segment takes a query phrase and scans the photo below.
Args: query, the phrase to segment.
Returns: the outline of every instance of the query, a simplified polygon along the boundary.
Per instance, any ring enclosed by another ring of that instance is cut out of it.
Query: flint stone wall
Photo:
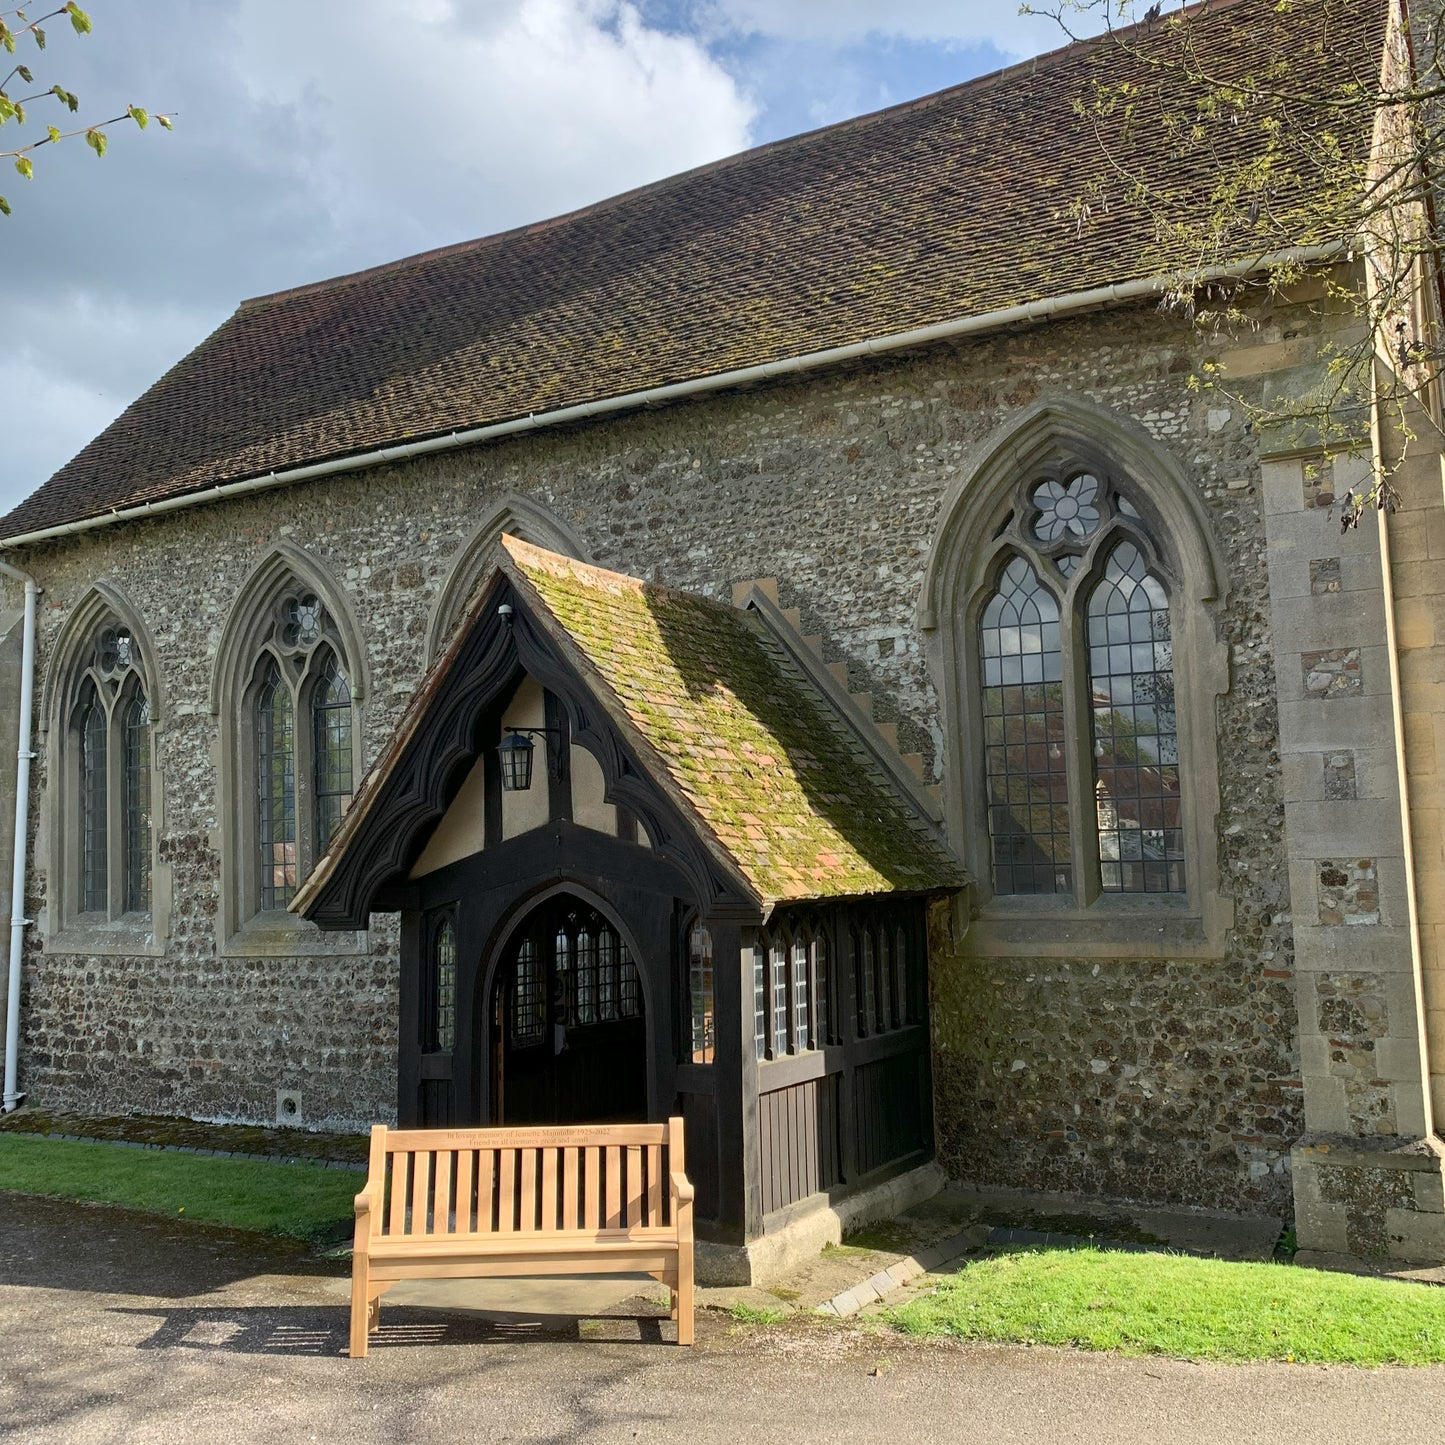
[[[1232,689],[1218,704],[1220,872],[1235,897],[1236,924],[1222,961],[1164,966],[1124,960],[969,962],[965,943],[934,958],[939,1135],[949,1169],[1019,1186],[1107,1188],[1119,1194],[1220,1204],[1283,1202],[1289,1141],[1300,1133],[1273,678],[1257,458],[1241,420],[1189,390],[1203,353],[1188,329],[1148,307],[1049,326],[771,387],[228,501],[41,546],[26,556],[44,586],[40,665],[48,667],[57,632],[90,583],[105,576],[122,587],[153,630],[169,708],[156,740],[165,782],[161,850],[174,898],[164,959],[47,956],[31,934],[23,1075],[35,1103],[92,1110],[141,1109],[270,1120],[278,1087],[302,1088],[307,1122],[357,1126],[394,1110],[396,962],[391,928],[374,929],[365,955],[256,961],[217,956],[217,723],[207,703],[217,639],[242,581],[271,545],[286,538],[326,565],[350,595],[374,673],[362,744],[373,757],[421,676],[428,610],[473,522],[506,493],[526,494],[574,527],[600,563],[726,599],[733,581],[776,575],[783,605],[801,608],[803,632],[823,634],[827,658],[846,660],[853,689],[872,693],[878,718],[898,721],[901,750],[923,752],[929,777],[945,782],[936,704],[914,611],[941,503],[973,448],[1038,396],[1066,392],[1118,410],[1173,449],[1197,482],[1231,575],[1219,622],[1233,655]],[[51,760],[48,738],[39,760],[34,821]],[[43,906],[44,871],[35,871],[32,909]]]

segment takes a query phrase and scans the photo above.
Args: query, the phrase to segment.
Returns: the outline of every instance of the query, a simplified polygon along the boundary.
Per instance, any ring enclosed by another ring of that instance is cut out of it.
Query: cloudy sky
[[[1017,14],[1015,0],[378,0],[89,0],[95,32],[82,40],[54,21],[45,55],[26,54],[40,85],[58,81],[81,96],[81,121],[112,115],[130,103],[177,113],[173,133],[119,126],[103,162],[74,140],[39,152],[32,183],[0,170],[15,215],[0,221],[0,514],[35,488],[246,298],[556,214],[735,151],[951,85],[1060,44],[1054,22]],[[37,102],[31,124],[62,119]],[[0,132],[0,150],[17,144],[14,125]]]

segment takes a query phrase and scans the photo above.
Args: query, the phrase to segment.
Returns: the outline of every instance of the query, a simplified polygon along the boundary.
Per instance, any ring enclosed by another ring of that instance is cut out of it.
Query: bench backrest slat
[[[386,1236],[422,1238],[495,1233],[525,1235],[571,1231],[599,1233],[665,1229],[672,1224],[667,1174],[676,1145],[665,1124],[554,1130],[377,1131],[373,1149],[372,1172],[390,1167],[379,1203],[378,1224]]]

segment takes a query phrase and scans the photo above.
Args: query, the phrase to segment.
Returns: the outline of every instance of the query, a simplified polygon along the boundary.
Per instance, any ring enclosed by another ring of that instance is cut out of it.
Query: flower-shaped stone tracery
[[[1048,543],[1069,537],[1086,537],[1098,528],[1100,522],[1099,497],[1100,485],[1097,477],[1083,473],[1065,484],[1054,480],[1043,481],[1033,492],[1032,500],[1040,512],[1034,524],[1034,531],[1039,540]]]

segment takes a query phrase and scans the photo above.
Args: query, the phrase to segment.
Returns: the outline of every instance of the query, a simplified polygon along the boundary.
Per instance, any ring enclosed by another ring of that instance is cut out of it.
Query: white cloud
[[[332,222],[348,235],[371,233],[375,259],[540,219],[746,147],[754,112],[735,81],[692,39],[645,27],[633,7],[596,0],[497,0],[481,8],[435,0],[352,0],[338,34],[336,5],[298,7],[288,0],[243,0],[241,72],[266,77],[260,93],[302,117],[303,134],[317,164]],[[264,38],[283,22],[288,44],[276,54]]]
[[[853,45],[872,37],[975,45],[986,43],[1007,54],[1020,57],[1042,53],[1067,43],[1068,37],[1055,20],[1043,15],[1021,15],[1015,0],[893,0],[886,5],[877,0],[703,0],[709,23],[749,35],[838,46]],[[1067,17],[1072,29],[1086,31],[1102,28],[1102,20],[1096,9]]]
[[[73,143],[37,157],[37,180],[4,186],[17,214],[0,229],[6,253],[0,286],[6,348],[0,367],[6,437],[0,451],[0,513],[63,463],[246,297],[544,218],[744,148],[751,140],[754,105],[698,39],[653,28],[619,0],[207,0],[96,0],[94,35],[81,42],[55,28],[36,79],[59,80],[81,95],[84,115],[113,114],[131,101],[178,113],[174,134],[118,129],[103,163]]]

